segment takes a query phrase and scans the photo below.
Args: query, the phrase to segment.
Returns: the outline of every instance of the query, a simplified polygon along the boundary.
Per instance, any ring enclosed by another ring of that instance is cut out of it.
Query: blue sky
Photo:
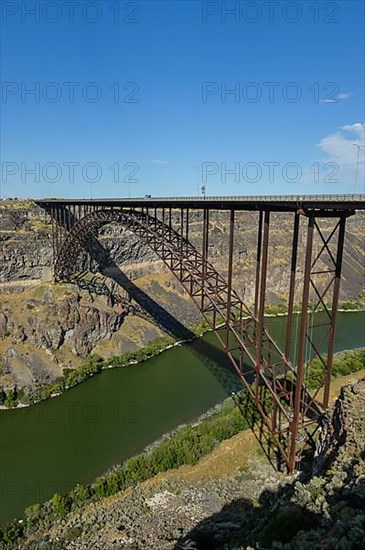
[[[71,197],[196,195],[203,182],[209,195],[348,193],[363,191],[364,150],[364,3],[360,1],[314,2],[208,2],[190,1],[90,2],[81,0],[67,4],[62,0],[56,2],[2,2],[2,123],[1,128],[2,196],[32,197],[59,196]],[[357,184],[355,188],[357,149],[359,153]]]

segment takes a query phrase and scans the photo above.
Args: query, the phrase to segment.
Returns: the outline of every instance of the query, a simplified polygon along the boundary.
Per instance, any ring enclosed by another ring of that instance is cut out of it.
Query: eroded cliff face
[[[117,355],[140,348],[158,337],[168,334],[174,335],[173,321],[176,316],[187,325],[197,324],[200,315],[187,296],[171,288],[168,279],[162,275],[156,275],[160,280],[150,280],[148,276],[138,279],[139,285],[137,299],[143,304],[142,298],[146,299],[145,309],[126,295],[122,297],[116,293],[97,294],[93,291],[81,288],[73,284],[54,285],[50,283],[43,283],[24,288],[19,292],[3,293],[0,311],[0,360],[1,364],[0,383],[5,387],[39,385],[52,382],[62,374],[63,367],[75,367],[91,353],[97,353],[105,357]],[[176,326],[176,338],[180,335]]]
[[[52,240],[50,223],[44,212],[29,201],[2,201],[0,208],[0,385],[8,387],[49,383],[61,374],[64,367],[77,366],[83,358],[92,353],[98,353],[105,357],[138,348],[167,333],[181,339],[188,333],[183,329],[194,325],[201,319],[198,310],[177,281],[148,246],[132,234],[115,225],[105,226],[98,235],[99,258],[91,260],[85,253],[78,267],[79,277],[71,284],[52,284]],[[236,219],[236,234],[234,246],[234,288],[250,306],[253,301],[256,263],[257,213],[238,213]],[[287,298],[289,275],[292,220],[279,214],[272,216],[266,304],[278,304]],[[349,218],[344,260],[341,300],[355,300],[363,290],[363,216],[359,215]],[[227,213],[217,212],[210,217],[209,259],[225,277],[227,264],[228,222]],[[194,245],[201,247],[202,222],[200,213],[191,212],[189,236]],[[302,232],[300,246],[304,244],[305,232]]]
[[[38,282],[51,279],[53,262],[50,220],[41,209],[29,201],[1,201],[0,206],[0,281],[3,290],[7,283],[14,285],[18,282]],[[128,271],[128,276],[133,279],[152,272],[160,273],[164,271],[162,264],[150,248],[131,233],[116,225],[107,225],[99,232],[98,239],[112,263]],[[275,303],[287,295],[290,266],[290,257],[293,217],[287,214],[274,213],[271,217],[269,244],[268,290],[267,303]],[[234,275],[235,289],[240,293],[244,293],[247,303],[252,303],[254,292],[254,275],[256,266],[257,212],[237,212],[235,224],[234,259]],[[354,300],[364,291],[363,275],[365,215],[360,212],[348,218],[343,267],[343,276],[341,290],[341,300]],[[209,259],[217,269],[225,276],[227,261],[228,247],[229,213],[218,211],[210,215],[209,246]],[[192,211],[190,215],[189,239],[199,250],[201,246],[202,224],[201,213]],[[84,256],[81,268],[98,272],[100,265]],[[320,225],[324,235],[328,234],[334,223],[330,220],[322,220]],[[304,230],[300,233],[299,250],[305,245],[306,233],[305,226],[307,221],[303,218]],[[323,243],[318,239],[314,243],[314,254]],[[303,259],[298,264],[298,274],[300,275]],[[178,213],[174,214],[172,219],[176,218],[178,228]]]

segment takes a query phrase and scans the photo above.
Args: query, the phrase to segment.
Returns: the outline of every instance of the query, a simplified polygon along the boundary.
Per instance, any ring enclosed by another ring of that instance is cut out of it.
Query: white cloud
[[[150,161],[152,162],[152,163],[160,165],[168,165],[170,164],[169,161],[162,160],[158,159],[154,159]]]
[[[321,102],[326,103],[337,103],[341,100],[343,100],[347,99],[353,95],[352,93],[344,92],[342,93],[338,93],[335,99],[325,99]]]
[[[357,134],[362,141],[364,141],[365,139],[365,123],[355,123],[351,125],[346,125],[341,128],[341,129],[354,134]]]
[[[359,186],[363,185],[364,171],[365,141],[364,143],[365,133],[365,123],[355,123],[341,127],[339,131],[322,138],[317,145],[323,152],[326,156],[322,161],[335,163],[338,167],[338,177],[341,183],[350,183],[354,182],[356,169],[358,148],[353,144],[360,146],[359,156],[358,179],[359,184],[357,192],[361,191]]]
[[[338,95],[338,99],[347,99],[353,94],[351,93],[339,93]]]

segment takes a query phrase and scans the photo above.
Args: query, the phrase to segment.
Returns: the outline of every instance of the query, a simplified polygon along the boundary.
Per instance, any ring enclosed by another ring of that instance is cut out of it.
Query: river
[[[55,492],[65,493],[77,483],[89,483],[112,466],[141,451],[148,445],[182,423],[192,421],[229,395],[232,390],[241,388],[238,378],[231,370],[228,359],[218,348],[215,336],[209,333],[192,343],[170,349],[147,361],[130,367],[106,370],[60,396],[23,409],[0,410],[0,471],[1,475],[0,518],[1,523],[22,515],[24,508],[34,503],[44,501]],[[335,351],[365,346],[365,312],[340,312],[338,318]],[[282,345],[285,332],[285,317],[272,317],[266,319],[266,326],[278,343]]]

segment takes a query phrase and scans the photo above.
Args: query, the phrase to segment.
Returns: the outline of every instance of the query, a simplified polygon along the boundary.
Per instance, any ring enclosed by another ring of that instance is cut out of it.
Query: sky
[[[278,2],[274,1],[211,2],[189,1],[90,1],[85,0],[1,1],[1,197],[59,197],[196,196],[204,185],[207,196],[335,193],[364,193],[364,2],[355,0]]]

